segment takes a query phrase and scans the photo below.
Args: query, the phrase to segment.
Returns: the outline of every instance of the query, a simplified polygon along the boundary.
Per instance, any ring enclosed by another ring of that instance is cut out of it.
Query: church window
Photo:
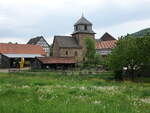
[[[85,30],[87,30],[87,25],[84,26]]]
[[[75,26],[75,30],[78,31],[78,26]]]
[[[78,52],[76,50],[75,52],[75,56],[78,56]]]
[[[66,55],[68,55],[68,51],[66,51]]]

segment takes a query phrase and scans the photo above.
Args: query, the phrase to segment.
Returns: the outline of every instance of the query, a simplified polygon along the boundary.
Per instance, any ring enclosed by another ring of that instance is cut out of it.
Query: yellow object
[[[21,57],[20,68],[23,68],[24,66],[25,61],[23,57]]]

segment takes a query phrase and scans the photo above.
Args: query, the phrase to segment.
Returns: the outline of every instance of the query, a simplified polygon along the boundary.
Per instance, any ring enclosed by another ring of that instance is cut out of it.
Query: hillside
[[[144,29],[139,31],[132,34],[130,34],[136,37],[142,37],[147,34],[150,34],[150,28],[146,28],[148,29]]]

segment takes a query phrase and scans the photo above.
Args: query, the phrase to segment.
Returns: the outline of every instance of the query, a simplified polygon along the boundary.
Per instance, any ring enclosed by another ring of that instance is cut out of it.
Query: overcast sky
[[[146,28],[150,28],[150,0],[0,0],[0,42],[8,42],[12,41],[13,42],[25,43],[31,38],[38,36],[44,36],[51,45],[54,35],[70,35],[73,31],[73,26],[76,21],[80,18],[83,12],[86,18],[93,23],[93,28],[96,33],[96,38],[100,38],[106,31],[117,38],[128,33],[132,33],[140,30]]]

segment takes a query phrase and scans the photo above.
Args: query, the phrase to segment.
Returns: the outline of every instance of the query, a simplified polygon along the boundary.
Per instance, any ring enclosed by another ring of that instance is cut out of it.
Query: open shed
[[[34,61],[31,66],[33,70],[34,69],[67,69],[74,68],[76,63],[76,61],[74,57],[37,57]]]

